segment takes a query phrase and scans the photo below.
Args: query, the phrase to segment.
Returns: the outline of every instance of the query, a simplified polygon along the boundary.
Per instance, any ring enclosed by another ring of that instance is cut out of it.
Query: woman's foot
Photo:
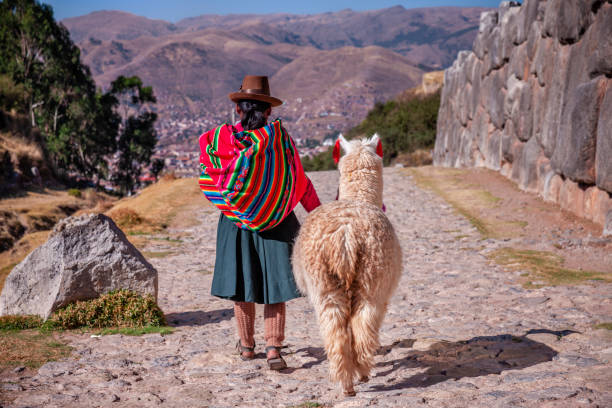
[[[285,361],[282,357],[280,353],[280,347],[273,346],[269,346],[265,348],[268,365],[270,370],[281,370],[287,368],[287,365]]]
[[[255,353],[254,351],[255,347],[255,343],[252,347],[247,347],[242,345],[241,340],[238,340],[236,344],[236,349],[242,360],[245,361],[251,360],[255,357]]]

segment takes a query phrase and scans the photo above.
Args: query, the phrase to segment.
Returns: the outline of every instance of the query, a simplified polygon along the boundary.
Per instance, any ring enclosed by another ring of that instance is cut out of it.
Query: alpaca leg
[[[376,305],[362,298],[358,297],[353,300],[353,312],[350,323],[353,337],[353,349],[354,363],[361,382],[368,382],[369,376],[374,360],[374,356],[379,346],[378,334],[384,315],[385,308],[384,305]]]
[[[333,382],[340,382],[346,395],[355,395],[353,384],[353,379],[355,372],[351,347],[351,334],[348,326],[349,322],[349,318],[348,301],[345,294],[338,293],[337,296],[325,296],[328,298],[327,302],[319,307],[318,311],[320,327],[325,346],[326,351],[330,366],[330,377]],[[345,299],[333,299],[339,296]]]

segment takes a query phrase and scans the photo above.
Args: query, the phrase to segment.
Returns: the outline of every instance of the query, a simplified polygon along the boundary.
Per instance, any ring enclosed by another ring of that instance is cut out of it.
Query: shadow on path
[[[308,369],[320,364],[326,360],[326,355],[324,349],[321,347],[305,347],[295,351],[293,354],[297,354],[304,353],[304,355],[313,359],[313,360],[305,363],[299,367],[289,367],[281,372],[290,374],[298,370],[304,369]]]
[[[527,334],[542,333],[553,334],[560,337],[576,332],[567,330],[558,332],[543,329],[529,331],[525,336],[514,336],[507,334],[488,336],[476,337],[466,341],[452,342],[441,341],[434,344],[426,351],[410,350],[403,358],[377,363],[376,367],[387,367],[388,369],[377,373],[376,377],[384,377],[398,370],[409,369],[424,369],[426,370],[392,384],[372,385],[370,391],[384,391],[418,387],[427,387],[451,379],[455,380],[466,377],[475,377],[501,373],[503,371],[521,369],[552,360],[557,352],[545,344],[526,338]],[[411,339],[405,339],[379,349],[379,355],[385,355],[395,348],[411,348],[415,341]]]
[[[202,326],[210,324],[232,319],[233,315],[233,309],[218,309],[220,310],[206,311],[192,311],[176,313],[170,313],[165,315],[167,324],[174,327],[185,326]]]

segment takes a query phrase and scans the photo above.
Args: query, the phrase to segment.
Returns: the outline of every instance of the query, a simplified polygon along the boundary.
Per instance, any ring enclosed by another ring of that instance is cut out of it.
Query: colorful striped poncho
[[[241,228],[256,231],[267,230],[277,225],[294,209],[306,191],[308,180],[303,170],[299,156],[292,140],[281,124],[280,118],[260,129],[243,132],[241,126],[222,125],[201,135],[199,141],[201,154],[200,163],[202,170],[199,180],[199,185],[206,197],[221,210],[223,214]]]

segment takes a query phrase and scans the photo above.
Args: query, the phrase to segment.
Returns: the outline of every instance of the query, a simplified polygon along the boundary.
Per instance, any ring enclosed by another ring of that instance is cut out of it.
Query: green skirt
[[[301,296],[296,286],[291,266],[291,255],[293,243],[299,230],[300,225],[293,211],[278,225],[268,231],[256,232],[239,228],[222,214],[219,219],[217,232],[216,255],[214,273],[211,291],[211,295],[235,301],[252,302],[262,304],[272,304],[284,302]]]

